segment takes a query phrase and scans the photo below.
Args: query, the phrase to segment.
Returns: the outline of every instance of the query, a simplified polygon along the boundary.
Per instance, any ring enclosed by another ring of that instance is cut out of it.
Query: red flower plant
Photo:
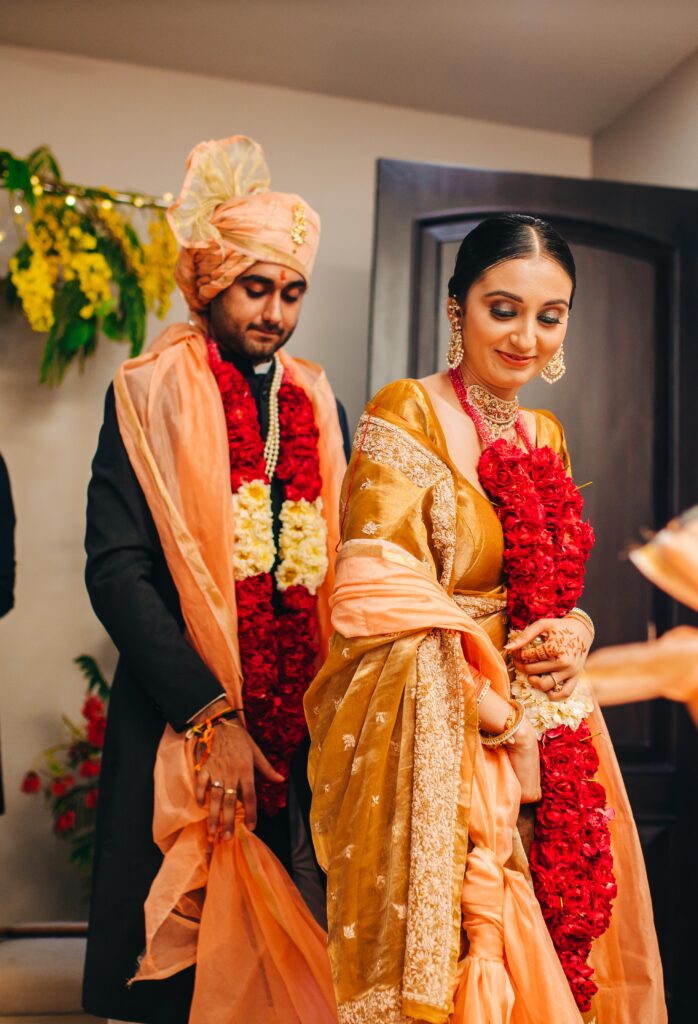
[[[106,724],[106,706],[109,695],[109,686],[94,660],[84,655],[75,660],[88,682],[88,692],[82,707],[83,722],[79,726],[64,716],[64,723],[70,732],[68,741],[49,748],[43,753],[41,772],[32,769],[25,774],[21,784],[22,793],[32,794],[43,790],[51,807],[54,833],[71,843],[71,860],[86,872],[90,870],[94,851],[95,823],[102,750]]]
[[[274,768],[287,778],[292,757],[307,733],[302,698],[316,670],[319,650],[316,595],[311,595],[305,587],[295,586],[283,591],[275,590],[272,574],[266,573],[236,581],[239,650],[244,681],[243,694],[246,721],[250,732]],[[278,394],[279,407],[280,449],[275,474],[284,487],[285,500],[314,502],[320,494],[322,484],[319,467],[318,432],[311,403],[303,390],[284,375]],[[232,363],[222,359],[215,343],[208,342],[209,362],[222,398],[229,448],[231,489],[234,494],[243,483],[259,480],[269,483],[265,468],[264,449],[255,403],[245,378]],[[258,805],[269,815],[275,814],[286,804],[286,787],[257,776]]]
[[[598,768],[598,756],[592,744],[588,726],[584,721],[575,731],[566,725],[549,730],[540,741],[542,799],[538,808],[530,865],[535,890],[554,945],[580,1011],[586,1012],[597,989],[588,961],[593,941],[607,929],[616,892],[608,822],[612,816],[603,787],[592,779]],[[512,628],[521,629],[540,618],[563,617],[574,607],[583,590],[585,565],[595,538],[590,525],[582,520],[582,498],[557,454],[547,446],[526,451],[501,439],[486,447],[479,461],[479,476],[497,511],[504,535],[504,571],[507,584],[507,609]]]

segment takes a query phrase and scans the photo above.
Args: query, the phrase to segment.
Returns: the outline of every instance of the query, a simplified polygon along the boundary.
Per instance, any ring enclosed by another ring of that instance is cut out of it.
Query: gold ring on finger
[[[558,681],[555,676],[553,672],[548,673],[553,681],[552,691],[556,693],[560,692],[563,688],[564,684]]]
[[[214,781],[210,784],[212,788],[224,789],[224,784],[220,781]]]
[[[226,796],[235,796],[238,794],[237,793],[236,789],[232,788],[227,788],[224,792],[225,797]]]

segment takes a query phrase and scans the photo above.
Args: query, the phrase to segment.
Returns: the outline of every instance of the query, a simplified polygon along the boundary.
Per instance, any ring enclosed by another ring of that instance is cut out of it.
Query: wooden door
[[[525,407],[551,409],[565,424],[576,481],[590,484],[584,491],[586,508],[598,535],[582,604],[595,619],[599,646],[641,640],[654,627],[661,633],[688,615],[645,582],[622,554],[628,545],[698,500],[698,200],[695,192],[601,182],[482,171],[379,160],[370,346],[369,391],[401,376],[420,377],[444,367],[448,336],[445,299],[458,245],[466,233],[485,216],[511,210],[541,216],[558,229],[571,245],[578,268],[578,287],[565,346],[567,374],[556,386],[534,381],[522,393]],[[696,1019],[692,980],[696,929],[695,868],[697,841],[698,736],[683,708],[661,701],[608,709],[607,716],[640,832],[652,890],[672,1024]]]

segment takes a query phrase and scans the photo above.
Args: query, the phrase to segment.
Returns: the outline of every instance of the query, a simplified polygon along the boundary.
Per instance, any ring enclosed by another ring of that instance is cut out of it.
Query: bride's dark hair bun
[[[567,243],[553,227],[541,219],[524,214],[510,213],[486,218],[466,235],[458,251],[454,271],[448,286],[449,295],[463,303],[472,285],[491,267],[506,260],[540,255],[556,261],[568,275],[572,283],[570,307],[576,286],[576,270],[573,256]]]

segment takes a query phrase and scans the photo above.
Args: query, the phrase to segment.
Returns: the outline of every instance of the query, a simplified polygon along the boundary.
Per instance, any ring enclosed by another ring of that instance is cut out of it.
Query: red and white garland
[[[588,960],[593,941],[607,929],[616,892],[608,823],[612,816],[603,786],[594,780],[599,764],[586,720],[594,705],[583,691],[555,703],[517,674],[511,692],[522,702],[540,740],[542,799],[537,809],[535,835],[529,859],[535,892],[562,966],[580,1011],[587,1012],[597,988]],[[460,374],[451,370],[450,377],[457,396],[472,419],[485,446],[478,465],[479,478],[498,515],[504,535],[504,573],[507,585],[507,609],[511,628],[518,631],[540,618],[562,617],[572,610],[583,590],[585,566],[594,541],[593,529],[582,519],[582,495],[565,470],[558,454],[548,447],[535,448],[520,414],[515,426],[527,450],[501,439],[493,442],[478,411],[470,403]]]
[[[247,726],[273,767],[287,778],[291,759],[306,733],[302,698],[315,672],[319,650],[316,592],[326,577],[328,565],[326,524],[322,512],[317,429],[311,404],[305,392],[283,375],[278,391],[279,447],[275,475],[284,485],[285,497],[280,514],[281,528],[277,550],[274,538],[270,483],[256,405],[245,378],[232,363],[222,359],[215,343],[208,341],[209,364],[217,382],[223,403],[229,444],[231,485],[235,515],[235,571],[239,646],[243,677],[243,699]],[[267,814],[274,814],[286,804],[286,787],[257,778],[258,803]]]

